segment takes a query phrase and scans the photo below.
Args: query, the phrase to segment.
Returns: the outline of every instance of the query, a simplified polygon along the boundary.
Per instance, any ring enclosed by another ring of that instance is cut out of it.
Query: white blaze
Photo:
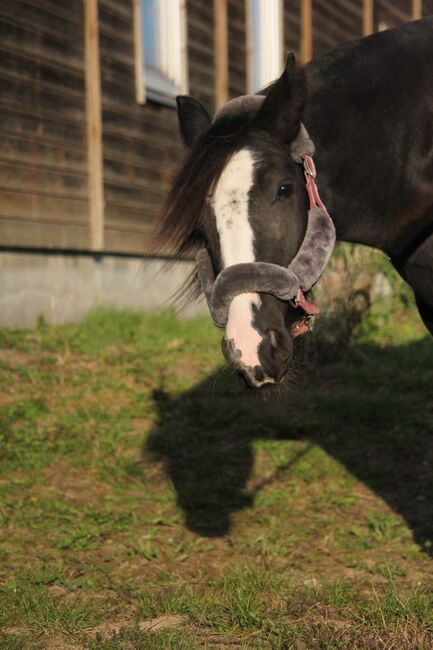
[[[246,148],[234,154],[223,171],[215,189],[212,199],[212,204],[216,218],[216,225],[220,240],[220,245],[223,268],[239,263],[255,261],[254,250],[254,237],[249,218],[249,192],[252,186],[255,159],[251,151]],[[237,295],[230,304],[225,336],[229,341],[233,341],[236,349],[241,353],[240,360],[244,365],[253,367],[260,364],[258,353],[258,347],[262,337],[252,325],[253,313],[253,305],[260,306],[260,299],[257,292]]]

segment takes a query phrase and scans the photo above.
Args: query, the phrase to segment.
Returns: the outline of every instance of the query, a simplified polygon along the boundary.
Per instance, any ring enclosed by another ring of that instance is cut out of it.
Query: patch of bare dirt
[[[59,461],[49,466],[45,471],[45,479],[43,485],[34,487],[35,496],[38,489],[43,495],[48,491],[60,492],[70,501],[79,503],[84,501],[88,502],[91,495],[92,501],[99,496],[104,498],[111,489],[107,484],[100,485],[94,475],[87,469],[85,473],[63,461]]]
[[[0,350],[0,362],[6,363],[10,365],[23,365],[27,366],[38,361],[43,355],[39,354],[30,353],[18,350],[14,348],[4,348]]]
[[[152,619],[142,620],[137,626],[141,632],[151,632],[169,629],[175,629],[184,626],[187,622],[187,618],[179,615],[165,615]],[[123,629],[132,625],[134,621],[130,618],[125,617],[114,621],[105,621],[97,626],[88,631],[88,635],[104,638],[109,638],[118,633]]]

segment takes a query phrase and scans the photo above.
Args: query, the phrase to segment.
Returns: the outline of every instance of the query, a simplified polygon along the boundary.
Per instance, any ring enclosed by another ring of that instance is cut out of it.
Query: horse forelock
[[[187,152],[183,163],[175,176],[171,189],[159,217],[154,242],[158,248],[164,247],[177,254],[184,254],[190,247],[194,248],[194,243],[200,241],[203,214],[207,199],[212,193],[227,163],[234,153],[243,147],[248,120],[246,115],[230,113],[213,122],[210,127]]]

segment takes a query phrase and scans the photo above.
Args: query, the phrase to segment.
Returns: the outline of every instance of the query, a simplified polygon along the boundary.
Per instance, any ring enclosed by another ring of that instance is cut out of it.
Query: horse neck
[[[321,194],[334,220],[339,239],[376,247],[390,253],[397,239],[406,239],[427,219],[433,219],[433,152],[426,145],[426,136],[431,144],[433,129],[433,18],[429,18],[346,45],[312,62],[307,66],[308,100],[304,121],[316,147],[316,157]],[[426,184],[426,171],[430,165],[430,176]]]

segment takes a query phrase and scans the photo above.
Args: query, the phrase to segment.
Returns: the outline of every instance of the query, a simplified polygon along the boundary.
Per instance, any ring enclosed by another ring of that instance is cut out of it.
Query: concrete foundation
[[[96,306],[102,306],[143,311],[162,311],[170,308],[170,299],[188,275],[192,268],[192,262],[175,260],[171,261],[105,255],[99,256],[71,254],[15,252],[3,251],[0,255],[0,325],[15,327],[33,326],[41,314],[49,323],[58,324],[78,321]],[[193,303],[179,313],[179,317],[190,318],[208,312],[204,301]]]

